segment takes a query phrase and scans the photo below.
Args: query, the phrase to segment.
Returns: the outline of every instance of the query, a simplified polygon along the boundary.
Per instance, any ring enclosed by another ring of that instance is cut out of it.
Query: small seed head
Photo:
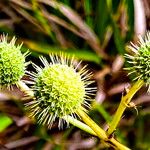
[[[134,80],[143,80],[149,88],[148,92],[149,90],[150,92],[150,32],[148,32],[144,38],[140,37],[139,38],[139,42],[138,40],[139,45],[134,45],[132,42],[131,45],[129,47],[132,51],[134,54],[135,55],[131,55],[125,54],[125,56],[128,60],[128,62],[130,65],[130,67],[126,68],[125,69],[129,71],[129,74],[134,74]]]
[[[59,127],[63,126],[62,125],[62,118],[65,116],[70,115],[74,116],[75,111],[80,108],[82,104],[88,104],[85,100],[89,99],[88,95],[90,94],[90,90],[93,90],[86,87],[92,82],[89,79],[91,74],[90,74],[86,71],[85,67],[78,72],[77,67],[75,68],[72,63],[69,62],[69,58],[62,58],[63,56],[62,55],[60,59],[58,56],[52,56],[51,54],[51,57],[52,63],[48,63],[46,59],[42,57],[40,58],[44,65],[44,68],[41,68],[35,65],[34,64],[36,71],[37,69],[37,74],[33,73],[31,75],[35,83],[33,87],[33,88],[35,95],[35,100],[31,102],[28,103],[27,106],[31,111],[31,116],[35,116],[37,119],[39,123],[48,125],[50,128],[55,119],[59,117]]]
[[[22,45],[23,44],[15,46],[16,39],[14,36],[10,42],[8,42],[7,38],[8,37],[3,35],[2,37],[1,35],[0,46],[0,88],[5,87],[6,87],[10,88],[12,85],[17,84],[18,81],[22,78],[25,73],[25,69],[27,64],[25,62],[25,55],[27,54],[22,54],[20,50]]]

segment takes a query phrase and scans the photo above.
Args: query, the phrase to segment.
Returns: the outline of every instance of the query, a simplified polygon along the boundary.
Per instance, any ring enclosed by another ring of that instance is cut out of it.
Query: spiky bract
[[[129,60],[128,62],[131,66],[127,68],[124,68],[129,71],[129,74],[134,74],[135,77],[134,80],[143,80],[149,88],[148,92],[149,90],[150,92],[150,33],[149,31],[143,39],[140,35],[139,40],[139,42],[138,40],[139,45],[134,45],[132,42],[130,47],[129,45],[129,47],[132,51],[134,54],[135,55],[131,55],[125,54],[125,57]]]
[[[25,70],[27,63],[25,63],[25,57],[27,53],[23,54],[22,54],[20,50],[22,45],[23,44],[15,46],[16,39],[14,36],[10,42],[8,42],[7,37],[8,36],[3,35],[2,37],[1,35],[0,46],[0,88],[5,87],[6,87],[10,88],[12,85],[17,84],[18,81],[22,78],[25,73]]]
[[[61,127],[63,118],[64,116],[71,115],[73,116],[77,109],[79,109],[82,104],[86,105],[87,104],[86,100],[90,99],[88,95],[90,95],[90,94],[94,88],[88,88],[87,86],[91,83],[90,79],[91,73],[87,72],[86,67],[82,68],[79,72],[77,70],[78,66],[74,67],[72,59],[70,62],[69,58],[63,57],[63,54],[59,57],[55,55],[51,55],[50,58],[51,56],[52,63],[48,63],[46,59],[42,57],[40,58],[45,68],[41,68],[36,65],[34,65],[37,72],[37,74],[35,73],[31,73],[32,78],[35,82],[33,88],[35,96],[35,100],[28,103],[27,106],[28,110],[30,110],[31,114],[31,116],[35,116],[40,124],[45,124],[50,127],[57,117],[58,119],[59,117],[59,127]]]

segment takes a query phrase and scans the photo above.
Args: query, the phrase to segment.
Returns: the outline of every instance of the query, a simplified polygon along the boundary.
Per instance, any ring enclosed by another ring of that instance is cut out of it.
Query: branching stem
[[[62,118],[66,120],[69,122],[69,123],[75,126],[88,133],[92,135],[97,136],[95,132],[87,125],[80,121],[70,116],[66,116]]]
[[[65,116],[64,119],[67,119],[69,122],[70,123],[75,126],[86,132],[91,134],[95,136],[97,136],[106,143],[112,147],[116,148],[114,149],[123,150],[130,150],[129,148],[123,145],[114,139],[113,137],[109,138],[109,136],[107,136],[106,132],[95,123],[83,110],[85,109],[83,108],[77,110],[77,113],[82,119],[86,124],[83,123],[78,120],[73,118],[70,116]],[[34,98],[34,94],[33,91],[24,83],[25,82],[19,81],[17,85],[18,85],[19,88],[29,96],[33,98]]]
[[[97,136],[107,144],[112,147],[116,149],[117,150],[130,150],[129,148],[123,145],[116,140],[112,137],[107,136],[106,132],[95,123],[82,109],[83,108],[79,109],[78,108],[77,113],[88,126],[97,134]]]
[[[131,88],[128,93],[124,96],[122,98],[119,106],[117,110],[111,123],[110,122],[110,126],[107,133],[109,137],[109,135],[110,135],[115,131],[118,124],[121,119],[122,115],[129,103],[136,92],[143,86],[144,82],[143,80],[138,80]]]

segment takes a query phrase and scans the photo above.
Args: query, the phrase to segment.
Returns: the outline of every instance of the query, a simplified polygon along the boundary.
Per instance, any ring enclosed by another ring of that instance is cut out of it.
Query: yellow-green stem
[[[88,126],[96,133],[99,138],[103,140],[107,139],[107,136],[104,130],[97,125],[86,113],[81,109],[83,108],[79,109],[78,108],[77,113]]]
[[[88,126],[82,122],[70,116],[66,116],[62,118],[66,120],[69,122],[69,123],[75,126],[88,133],[92,135],[97,136],[95,132]]]
[[[108,137],[105,131],[96,124],[83,110],[85,109],[83,108],[79,109],[78,109],[77,113],[83,120],[86,124],[83,123],[75,119],[71,119],[73,118],[67,116],[68,121],[72,124],[81,129],[93,135],[97,136],[104,141],[104,142],[113,147],[116,149],[121,150],[130,150],[130,149],[120,143],[113,138],[108,138]],[[29,96],[33,98],[34,98],[34,94],[32,90],[23,82],[21,81],[19,81],[17,85],[18,85],[19,88]],[[65,120],[65,117],[64,118]]]
[[[108,137],[105,131],[101,128],[87,115],[82,109],[83,108],[81,108],[77,110],[77,113],[88,126],[97,134],[97,136],[107,144],[114,148],[118,150],[130,150],[129,148],[123,145],[116,140],[112,137]]]
[[[108,130],[107,134],[110,135],[114,132],[118,124],[121,119],[123,113],[126,108],[134,95],[142,86],[144,83],[144,81],[142,80],[138,80],[131,88],[128,93],[124,96],[122,98],[119,106],[117,110],[111,123],[110,122],[110,126]]]

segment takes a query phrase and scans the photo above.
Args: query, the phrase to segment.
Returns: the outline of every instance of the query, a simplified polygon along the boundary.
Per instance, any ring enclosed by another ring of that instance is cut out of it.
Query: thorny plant
[[[89,84],[93,83],[91,79],[92,74],[87,70],[85,65],[82,69],[78,69],[81,62],[77,65],[74,65],[74,59],[69,57],[62,54],[60,56],[56,55],[50,55],[51,63],[43,57],[39,57],[44,67],[41,67],[33,63],[32,62],[33,66],[37,72],[30,72],[26,70],[27,66],[29,63],[25,61],[28,52],[22,54],[20,50],[22,45],[15,46],[15,36],[9,43],[6,36],[1,36],[0,47],[0,88],[6,88],[11,89],[15,84],[30,97],[31,101],[26,104],[26,109],[30,115],[30,117],[34,117],[38,123],[48,126],[50,128],[55,120],[59,117],[59,122],[58,124],[59,128],[62,127],[64,121],[65,122],[70,123],[91,134],[98,137],[102,140],[108,145],[116,149],[125,150],[129,150],[129,148],[116,141],[112,135],[117,127],[120,120],[125,109],[130,106],[131,100],[134,95],[145,83],[150,91],[150,33],[148,32],[143,40],[140,36],[139,39],[139,46],[132,44],[128,47],[133,51],[133,55],[126,54],[125,56],[128,60],[130,67],[126,68],[129,72],[129,74],[135,74],[134,81],[137,80],[129,90],[125,96],[122,96],[120,104],[114,116],[107,132],[97,125],[87,114],[86,108],[89,107],[88,101],[91,100],[91,96],[96,89]],[[25,81],[21,80],[25,74],[29,75],[32,81]],[[30,89],[26,83],[32,84]],[[79,121],[77,118],[78,116],[83,122]]]
[[[35,68],[37,73],[29,73],[34,85],[33,85],[32,89],[34,93],[35,100],[30,102],[26,105],[28,109],[31,113],[30,114],[31,116],[35,116],[40,124],[44,124],[50,127],[51,127],[56,118],[59,118],[59,128],[64,125],[63,124],[63,117],[69,115],[76,118],[75,114],[76,110],[80,108],[82,104],[83,105],[86,105],[84,106],[89,107],[89,105],[88,101],[90,100],[90,96],[95,89],[94,87],[89,88],[89,85],[94,81],[90,81],[91,72],[89,74],[87,69],[86,71],[86,66],[81,69],[82,70],[77,71],[78,69],[79,64],[76,66],[73,65],[73,57],[71,61],[70,62],[68,57],[62,55],[59,57],[55,55],[50,55],[51,61],[53,62],[49,63],[44,57],[40,57],[41,62],[43,63],[44,67],[40,67],[35,64],[33,64],[34,68]],[[66,119],[67,123],[69,122]]]

